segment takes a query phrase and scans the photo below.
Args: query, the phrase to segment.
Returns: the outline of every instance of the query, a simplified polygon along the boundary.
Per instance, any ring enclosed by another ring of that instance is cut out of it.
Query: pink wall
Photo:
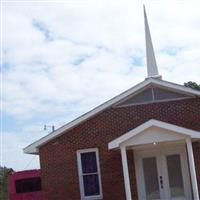
[[[24,171],[14,172],[10,175],[9,180],[9,185],[10,183],[9,192],[9,199],[12,200],[42,200],[42,191],[31,192],[21,193],[16,193],[15,182],[17,180],[23,179],[36,177],[40,177],[40,170],[28,170]]]

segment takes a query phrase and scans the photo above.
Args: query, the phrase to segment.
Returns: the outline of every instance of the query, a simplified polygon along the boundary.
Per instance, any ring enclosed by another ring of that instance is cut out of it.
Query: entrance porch
[[[115,149],[119,148],[121,152],[126,198],[128,200],[132,200],[131,188],[128,168],[127,155],[126,149],[132,149],[134,156],[136,175],[138,196],[139,200],[148,200],[155,199],[162,200],[166,199],[177,200],[188,200],[192,199],[199,200],[199,196],[193,152],[192,145],[192,141],[200,140],[200,132],[195,131],[167,123],[155,120],[150,120],[109,143],[109,149]]]

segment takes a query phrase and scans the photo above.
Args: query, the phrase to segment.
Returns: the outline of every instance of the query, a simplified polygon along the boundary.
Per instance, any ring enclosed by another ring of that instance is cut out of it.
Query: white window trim
[[[101,175],[99,161],[99,153],[98,148],[92,148],[88,149],[85,149],[77,150],[77,162],[78,166],[79,182],[80,188],[81,200],[89,200],[102,199],[103,197],[102,190]],[[93,173],[96,174],[98,173],[99,177],[99,189],[100,193],[99,195],[87,196],[84,195],[84,191],[83,178],[81,158],[81,153],[87,153],[90,152],[94,152],[96,153],[97,169],[97,173]]]

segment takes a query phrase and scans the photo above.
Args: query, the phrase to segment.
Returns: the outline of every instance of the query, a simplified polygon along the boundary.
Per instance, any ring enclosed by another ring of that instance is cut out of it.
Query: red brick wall
[[[45,200],[76,200],[80,199],[76,152],[79,149],[94,148],[99,147],[100,165],[103,189],[103,200],[125,200],[125,194],[121,159],[120,152],[116,150],[108,151],[108,143],[114,139],[152,118],[181,126],[195,130],[200,131],[200,98],[194,98],[196,99],[191,99],[142,105],[120,108],[109,108],[62,135],[46,144],[40,148],[40,156],[42,180],[43,194]],[[137,192],[134,165],[133,153],[129,151],[128,154],[129,169],[133,199],[137,200]],[[194,151],[196,162],[197,172],[199,184],[200,184],[200,147],[199,143],[194,143]]]

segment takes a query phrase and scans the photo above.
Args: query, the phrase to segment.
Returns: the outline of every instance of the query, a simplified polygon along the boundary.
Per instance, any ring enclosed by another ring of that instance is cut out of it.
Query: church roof
[[[83,115],[72,121],[63,126],[51,133],[43,137],[25,148],[24,149],[24,153],[33,154],[38,154],[38,148],[53,139],[61,135],[67,131],[75,127],[99,113],[110,107],[111,107],[131,95],[131,96],[151,86],[168,89],[168,90],[177,92],[182,94],[187,95],[190,97],[200,97],[200,91],[185,87],[185,86],[181,85],[154,78],[147,78],[142,82],[138,84],[126,91],[106,102],[97,107]]]

